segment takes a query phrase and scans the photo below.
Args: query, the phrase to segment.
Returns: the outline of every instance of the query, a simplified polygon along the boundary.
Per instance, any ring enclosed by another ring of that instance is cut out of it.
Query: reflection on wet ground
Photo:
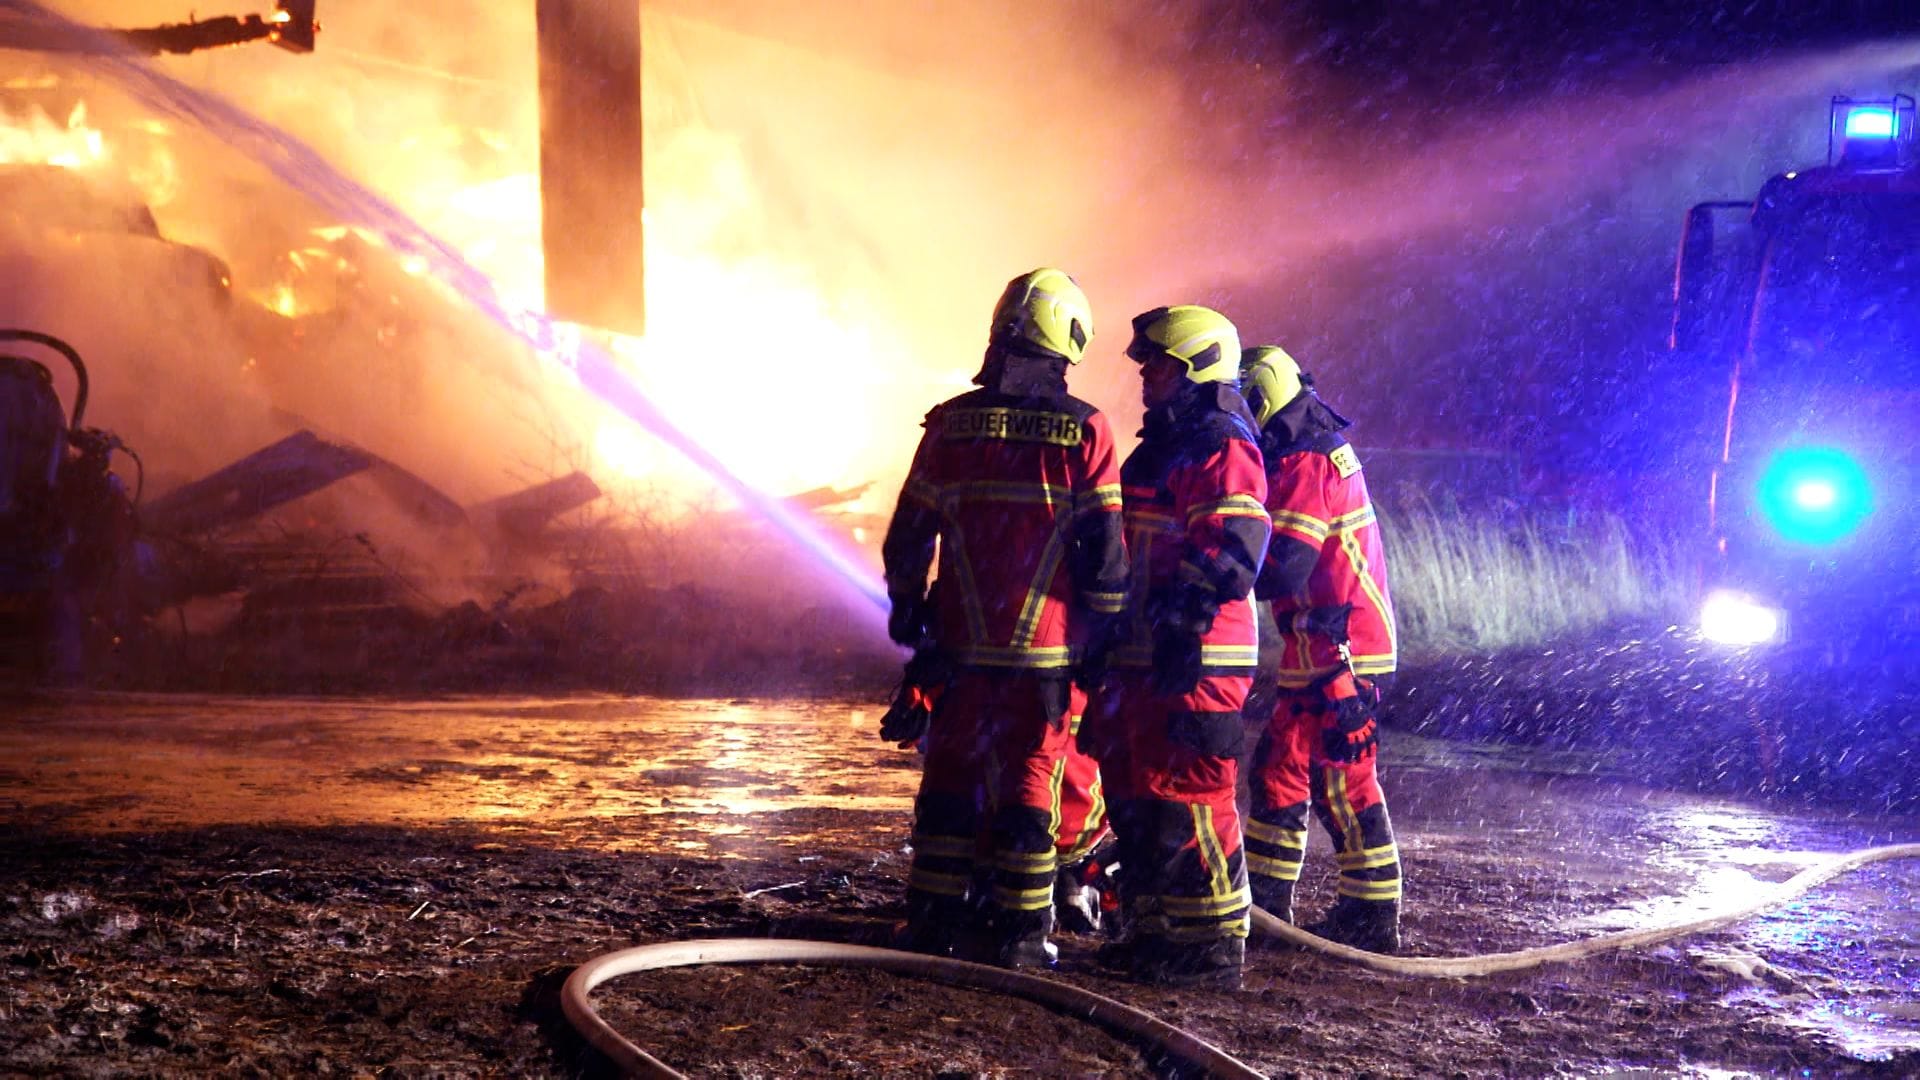
[[[811,810],[907,812],[917,778],[912,757],[876,742],[872,708],[855,704],[644,700],[601,698],[419,702],[90,696],[0,710],[0,752],[13,776],[0,783],[0,808],[56,812],[64,827],[91,830],[149,830],[231,823],[344,825],[477,823],[565,836],[569,842],[631,848],[660,842],[724,852],[755,818]],[[597,829],[590,819],[660,817],[658,828]],[[663,831],[707,837],[706,845]]]
[[[552,843],[620,850],[671,850],[725,860],[778,849],[861,849],[901,843],[917,777],[917,758],[879,742],[871,702],[671,701],[615,698],[407,701],[84,696],[0,709],[0,817],[56,823],[68,831],[148,831],[221,824],[417,825],[480,824]],[[1694,918],[1738,904],[1829,854],[1920,837],[1920,822],[1792,812],[1644,787],[1599,773],[1577,755],[1461,745],[1393,733],[1382,767],[1405,852],[1410,903],[1456,913],[1472,929],[1449,939],[1460,952],[1549,943]],[[1726,984],[1727,999],[1820,1031],[1866,1061],[1920,1045],[1920,918],[1913,903],[1920,865],[1871,866],[1741,925],[1731,950],[1663,946]],[[1453,891],[1422,887],[1422,867],[1446,863]]]
[[[1920,820],[1848,817],[1834,812],[1780,811],[1732,800],[1655,790],[1580,768],[1573,755],[1433,742],[1400,734],[1383,770],[1406,855],[1409,892],[1417,896],[1419,862],[1440,859],[1490,859],[1489,877],[1542,875],[1580,884],[1582,893],[1618,899],[1619,903],[1560,920],[1546,929],[1554,942],[1691,921],[1753,902],[1774,885],[1838,853],[1920,839]],[[1682,951],[1695,968],[1726,977],[1729,1002],[1746,1002],[1786,1022],[1816,1030],[1864,1061],[1920,1045],[1920,864],[1911,860],[1869,866],[1739,924],[1736,950],[1685,949],[1685,939],[1657,948]],[[1507,850],[1486,851],[1488,836],[1510,837]],[[1535,917],[1523,907],[1510,913],[1518,921]]]

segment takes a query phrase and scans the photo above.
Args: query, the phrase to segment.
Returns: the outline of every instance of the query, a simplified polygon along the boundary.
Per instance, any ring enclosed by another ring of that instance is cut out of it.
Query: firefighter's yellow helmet
[[[1234,383],[1238,377],[1237,361],[1241,351],[1237,330],[1225,316],[1209,308],[1195,305],[1181,305],[1154,309],[1134,317],[1133,337],[1126,351],[1130,358],[1142,364],[1158,356],[1167,356],[1181,361],[1185,367],[1186,378],[1193,383]]]
[[[1093,333],[1092,311],[1086,295],[1066,272],[1045,266],[1015,278],[1008,284],[995,308],[990,333],[989,343],[1022,352],[1037,352],[1066,359],[1071,365],[1080,363]]]
[[[1273,344],[1247,348],[1241,355],[1240,374],[1243,393],[1259,424],[1263,426],[1281,409],[1296,398],[1304,388],[1302,373],[1298,363],[1282,348]]]

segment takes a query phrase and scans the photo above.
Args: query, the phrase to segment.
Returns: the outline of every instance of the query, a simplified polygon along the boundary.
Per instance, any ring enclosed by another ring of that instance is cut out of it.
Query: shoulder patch
[[[1351,444],[1343,444],[1332,451],[1328,456],[1341,478],[1347,478],[1361,471],[1361,465]]]
[[[946,410],[941,419],[941,435],[948,440],[987,439],[1037,443],[1065,447],[1078,447],[1084,438],[1080,419],[1064,412],[1000,407],[986,408],[957,408]]]

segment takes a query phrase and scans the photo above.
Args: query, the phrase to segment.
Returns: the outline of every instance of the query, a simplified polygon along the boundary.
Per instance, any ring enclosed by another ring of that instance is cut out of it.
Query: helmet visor
[[[1125,351],[1125,355],[1135,363],[1143,365],[1159,357],[1171,355],[1164,347],[1154,342],[1143,334],[1136,334]]]

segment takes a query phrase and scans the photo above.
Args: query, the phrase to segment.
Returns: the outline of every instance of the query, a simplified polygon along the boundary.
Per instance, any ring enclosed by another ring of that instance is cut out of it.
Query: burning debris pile
[[[14,561],[7,585],[18,637],[40,634],[50,675],[139,686],[327,691],[582,685],[623,690],[688,691],[781,687],[823,669],[856,679],[863,659],[876,679],[890,660],[858,612],[780,576],[781,546],[756,520],[736,512],[710,513],[701,527],[603,506],[600,486],[579,470],[473,506],[464,506],[418,476],[366,450],[302,431],[140,506],[107,471],[101,432],[74,426],[71,440],[90,449],[60,466],[67,488],[83,477],[112,489],[107,499],[120,514],[71,514],[36,580]],[[832,517],[854,492],[824,489],[793,500],[794,510]],[[733,589],[697,584],[715,555],[761,571],[740,574]],[[128,526],[101,537],[104,522],[125,519]]]
[[[634,691],[720,692],[791,687],[811,674],[877,678],[892,661],[858,612],[800,583],[779,581],[780,543],[746,515],[722,512],[700,527],[603,505],[600,487],[578,470],[467,508],[391,462],[304,431],[155,502],[145,517],[156,536],[169,536],[199,579],[171,581],[171,598],[181,598],[175,627],[158,622],[151,647],[167,658],[167,674],[190,685],[313,690],[395,690],[578,686]],[[768,570],[743,573],[731,588],[705,584],[705,561],[719,555]],[[828,491],[796,500],[796,507],[832,516],[846,493]],[[143,682],[157,673],[133,664],[127,674]]]

